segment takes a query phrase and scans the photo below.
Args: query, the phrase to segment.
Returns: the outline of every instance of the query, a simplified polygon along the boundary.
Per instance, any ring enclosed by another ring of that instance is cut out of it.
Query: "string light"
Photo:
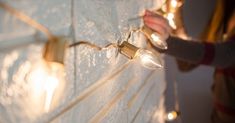
[[[175,16],[177,15],[174,15],[178,13],[177,12],[181,6],[182,6],[184,1],[182,0],[168,0],[166,4],[166,5],[163,6],[161,10],[163,11],[163,15],[168,21],[170,25],[174,30],[177,29],[176,23],[176,19],[175,21],[176,17]]]
[[[183,5],[184,0],[168,0],[166,4],[166,11],[164,12],[168,12],[175,13],[178,9],[180,7]]]
[[[179,112],[175,111],[171,111],[167,113],[166,116],[166,121],[171,121],[176,120],[179,115]]]
[[[165,16],[168,21],[170,26],[174,29],[177,29],[177,27],[175,23],[175,19],[174,21],[175,17],[174,13],[167,13]]]
[[[158,56],[154,55],[155,54],[151,52],[151,51],[143,49],[136,47],[135,46],[131,44],[126,41],[125,41],[118,47],[120,48],[120,52],[126,56],[127,57],[131,59],[136,59],[145,67],[149,69],[151,69],[162,68],[163,66],[161,61]]]
[[[0,2],[0,7],[4,9],[16,17],[20,20],[24,22],[38,30],[46,34],[48,38],[48,42],[45,46],[42,60],[38,61],[38,63],[33,65],[29,73],[27,74],[26,81],[33,84],[33,90],[40,95],[45,94],[44,111],[49,112],[52,106],[52,102],[55,92],[64,81],[64,58],[65,51],[67,44],[66,39],[55,36],[45,27],[22,12],[15,9],[11,7],[4,3]],[[125,41],[121,45],[113,44],[111,43],[104,47],[97,46],[85,41],[86,42],[79,42],[69,46],[72,47],[76,45],[85,44],[97,49],[98,50],[102,50],[111,47],[111,46],[119,49],[120,53],[123,54],[129,58],[138,60],[144,67],[151,69],[162,68],[163,66],[160,58],[150,51],[136,47],[133,45]],[[153,33],[150,37],[161,47],[166,48],[166,43],[160,43],[161,39],[159,38],[157,33]]]
[[[33,88],[34,93],[37,97],[35,98],[39,98],[44,94],[41,94],[45,92],[45,100],[44,109],[47,113],[50,109],[53,97],[55,92],[62,83],[63,83],[64,79],[64,58],[65,50],[67,46],[67,43],[65,39],[61,37],[57,37],[52,34],[47,28],[36,21],[22,12],[18,10],[17,10],[1,1],[0,3],[0,7],[2,8],[23,22],[24,22],[34,28],[42,32],[48,37],[48,41],[44,48],[44,50],[43,59],[39,61],[35,64],[32,66],[30,72],[27,74],[26,81],[34,86],[31,88]]]
[[[84,44],[89,46],[97,50],[101,50],[106,49],[110,47],[113,47],[118,48],[119,52],[130,59],[135,59],[140,62],[143,66],[149,69],[151,69],[162,68],[163,66],[160,58],[150,51],[148,50],[139,48],[131,44],[126,41],[124,41],[120,44],[122,45],[112,44],[114,43],[109,44],[104,47],[100,47],[98,46],[85,41],[81,41],[70,45],[70,47],[78,46],[79,45]]]
[[[170,4],[173,8],[177,8],[178,6],[178,1],[176,0],[171,0]]]
[[[45,98],[44,109],[47,113],[50,109],[54,95],[55,92],[59,86],[60,85],[64,83],[64,79],[65,74],[64,69],[64,61],[63,63],[64,58],[65,48],[67,47],[67,43],[65,39],[61,38],[56,39],[58,40],[52,41],[48,41],[44,48],[44,52],[43,59],[36,64],[34,64],[30,71],[28,75],[27,80],[29,83],[35,83],[33,84],[34,86],[33,87],[38,94],[45,93]]]
[[[176,23],[177,21],[176,15],[175,15],[179,7],[181,7],[184,1],[185,0],[168,0],[165,5],[163,5],[161,9],[157,12],[160,13],[168,20],[168,21],[171,27],[175,30],[178,28]],[[163,38],[159,33],[154,31],[146,26],[143,26],[140,30],[142,31],[152,44],[156,47],[160,49],[166,50],[168,47],[167,42],[166,44],[166,39]],[[137,17],[128,19],[128,21],[131,21],[142,18],[144,16],[139,16]]]

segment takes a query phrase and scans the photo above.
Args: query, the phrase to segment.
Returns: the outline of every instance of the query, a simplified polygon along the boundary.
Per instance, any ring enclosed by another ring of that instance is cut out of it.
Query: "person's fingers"
[[[148,10],[145,10],[145,12],[144,16],[154,15],[155,13],[152,12]]]
[[[161,38],[164,40],[168,38],[169,36],[169,32],[165,29],[167,28],[165,28],[161,25],[146,21],[145,24],[146,26],[152,29],[161,35]]]
[[[165,25],[165,29],[166,27],[168,31],[171,32],[172,30],[171,26],[169,24],[168,20],[162,16],[160,15],[158,15],[158,14],[148,10],[145,10],[145,15],[143,16],[144,22],[146,18],[148,21],[148,19],[154,21],[154,23],[159,23],[157,24],[161,23]]]
[[[149,16],[161,18],[163,19],[164,17],[163,16],[158,14],[154,12],[152,12],[148,10],[146,10],[144,16],[143,17]]]
[[[170,25],[169,25],[167,20],[162,17],[156,17],[150,16],[146,16],[142,19],[144,19],[144,23],[149,22],[159,25],[160,25],[165,28],[168,32],[171,32],[171,28]]]

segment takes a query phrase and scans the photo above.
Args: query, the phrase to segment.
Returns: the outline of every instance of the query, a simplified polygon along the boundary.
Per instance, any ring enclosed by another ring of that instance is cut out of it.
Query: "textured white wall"
[[[163,122],[164,108],[163,104],[164,98],[162,97],[165,87],[164,70],[159,70],[152,71],[144,68],[134,61],[130,61],[121,55],[117,55],[117,50],[112,48],[107,50],[99,51],[83,46],[67,49],[65,61],[66,81],[60,85],[63,90],[61,93],[56,91],[55,96],[60,98],[52,101],[52,108],[47,114],[43,109],[45,100],[44,97],[38,97],[34,95],[35,89],[35,85],[26,81],[27,75],[31,68],[42,59],[42,50],[46,36],[42,33],[15,18],[7,12],[0,8],[0,69],[0,123],[7,123],[53,122],[58,123],[94,123],[99,122],[116,123],[137,122],[135,123],[154,122],[158,123]],[[86,40],[98,45],[103,46],[109,43],[117,43],[118,39],[124,40],[128,32],[133,28],[139,27],[141,24],[140,20],[136,21],[127,21],[131,18],[136,17],[147,8],[159,8],[162,0],[74,0],[73,5],[71,0],[22,0],[18,1],[14,0],[1,0],[4,2],[28,15],[49,29],[55,35],[68,37],[71,43],[81,40]],[[146,40],[136,33],[135,39],[132,43],[141,46]]]

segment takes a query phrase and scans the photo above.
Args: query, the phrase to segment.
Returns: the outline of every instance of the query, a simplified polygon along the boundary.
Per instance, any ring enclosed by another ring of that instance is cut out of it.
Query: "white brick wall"
[[[42,49],[46,36],[20,21],[2,9],[0,7],[0,51],[0,85],[0,123],[39,123],[43,122],[64,123],[96,123],[100,122],[105,123],[135,123],[154,122],[159,123],[163,121],[164,106],[163,105],[163,94],[165,86],[164,70],[158,70],[152,71],[144,68],[134,61],[129,61],[120,54],[116,56],[116,49],[111,49],[100,51],[95,50],[85,46],[67,49],[65,61],[66,81],[64,84],[64,89],[56,106],[52,107],[51,111],[47,113],[43,112],[44,99],[40,97],[32,97],[33,87],[25,81],[26,74],[29,70],[29,66],[33,65],[41,59]],[[98,45],[103,46],[109,43],[117,43],[118,38],[124,40],[128,31],[132,28],[140,26],[140,21],[128,21],[128,19],[138,16],[146,8],[158,8],[161,4],[161,0],[74,0],[74,17],[75,35],[76,41],[72,41],[71,28],[71,0],[22,0],[18,1],[14,0],[4,0],[2,1],[17,9],[22,11],[49,29],[54,34],[60,36],[65,36],[71,38],[70,43],[80,40],[87,40]],[[141,40],[136,40],[132,42],[138,45],[142,45],[145,39],[141,38]],[[54,94],[59,96],[59,93]]]

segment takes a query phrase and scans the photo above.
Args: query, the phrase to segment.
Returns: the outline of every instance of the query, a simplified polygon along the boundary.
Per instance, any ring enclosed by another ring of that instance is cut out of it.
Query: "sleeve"
[[[199,41],[188,41],[178,38],[174,37],[170,37],[167,41],[168,45],[168,49],[164,52],[181,60],[192,63],[197,64],[203,64],[217,67],[222,68],[230,66],[235,64],[235,54],[235,41],[231,41],[220,43],[215,44],[198,42]]]

